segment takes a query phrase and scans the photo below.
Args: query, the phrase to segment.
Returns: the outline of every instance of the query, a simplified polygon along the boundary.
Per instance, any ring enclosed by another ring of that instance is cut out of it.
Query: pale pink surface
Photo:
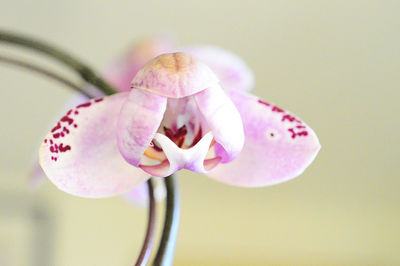
[[[33,163],[32,171],[30,174],[28,178],[29,180],[29,184],[32,189],[36,189],[46,180],[46,176],[44,175],[43,171],[38,162],[37,152],[36,154],[35,152],[35,157]],[[57,117],[57,121],[56,119],[52,122],[53,126],[58,120],[60,116],[61,117],[69,110],[80,104],[88,101],[89,99],[85,96],[79,93],[74,93],[61,111]],[[43,135],[47,135],[47,132],[44,134]]]
[[[216,74],[220,81],[221,87],[226,90],[231,89],[245,91],[250,91],[254,85],[254,76],[252,72],[241,58],[232,52],[213,46],[209,46],[205,45],[201,46],[184,47],[181,51],[190,54],[210,67],[211,70]]]
[[[58,188],[73,195],[96,198],[118,195],[126,192],[148,179],[149,175],[125,162],[118,149],[116,139],[118,115],[123,102],[127,97],[129,93],[120,93],[100,99],[92,100],[69,111],[56,125],[46,137],[39,150],[40,163],[45,173]]]
[[[118,120],[118,124],[117,141],[120,152],[127,162],[135,166],[139,166],[142,157],[145,151],[149,146],[154,136],[160,125],[163,118],[167,103],[167,98],[165,97],[156,95],[144,90],[136,89],[132,89],[122,107]]]
[[[200,92],[194,95],[195,99],[200,111],[212,132],[213,135],[216,142],[214,146],[216,155],[222,158],[223,163],[231,161],[238,156],[243,146],[244,140],[244,135],[242,121],[239,112],[226,94],[217,83]]]
[[[265,102],[254,96],[244,92],[234,91],[230,91],[229,95],[239,111],[242,117],[245,133],[245,143],[242,151],[236,160],[228,164],[220,164],[207,174],[211,177],[217,180],[231,185],[252,187],[272,185],[286,181],[300,175],[312,162],[320,149],[320,145],[317,137],[313,130],[298,118],[278,107],[270,103]]]
[[[169,54],[164,54],[150,61],[140,70],[138,72],[132,81],[131,87],[146,90],[158,95],[174,98],[179,98],[191,95],[208,87],[212,84],[218,83],[218,79],[208,66],[195,59],[190,55],[181,53],[173,53]]]
[[[124,194],[124,199],[134,204],[136,200],[138,206],[144,206],[147,201],[148,196],[148,192],[147,187],[145,183],[134,188],[125,195]],[[29,187],[34,190],[38,189],[42,184],[43,182],[47,180],[46,176],[38,162],[37,154],[36,154],[33,165],[33,169],[29,176]],[[62,117],[69,110],[80,104],[87,102],[89,99],[85,96],[84,96],[79,93],[74,93],[64,107],[63,110],[57,117]],[[157,193],[159,194],[157,198],[159,201],[163,200],[163,193]],[[138,171],[134,168],[134,172]],[[58,121],[54,121],[53,124],[54,124]],[[130,80],[128,84],[129,87]]]

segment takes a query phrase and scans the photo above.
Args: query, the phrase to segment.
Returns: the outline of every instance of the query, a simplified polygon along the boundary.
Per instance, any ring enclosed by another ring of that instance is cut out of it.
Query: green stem
[[[107,95],[110,95],[116,92],[114,88],[98,75],[87,66],[75,58],[58,49],[51,46],[43,42],[30,38],[29,38],[12,33],[0,31],[0,41],[18,45],[40,52],[49,56],[63,63],[74,70],[87,82],[93,85],[102,91]]]
[[[167,194],[165,216],[164,227],[162,236],[156,256],[154,260],[153,265],[158,266],[160,265],[165,266],[172,265],[175,249],[175,247],[178,230],[180,214],[178,181],[176,174],[172,175],[167,177],[166,176],[164,181],[166,186]]]

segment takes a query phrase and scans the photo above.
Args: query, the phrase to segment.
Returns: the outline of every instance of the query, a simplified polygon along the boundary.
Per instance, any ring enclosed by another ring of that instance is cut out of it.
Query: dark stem
[[[93,97],[93,95],[92,95],[79,86],[65,78],[51,71],[34,64],[26,62],[22,60],[17,59],[4,56],[0,55],[0,62],[21,67],[40,74],[44,75],[61,83],[75,90],[88,97],[89,98]]]
[[[166,187],[167,194],[164,227],[158,250],[155,258],[153,264],[157,266],[160,265],[165,266],[172,265],[174,254],[176,241],[178,230],[180,214],[179,197],[178,181],[178,177],[174,174],[167,177],[164,180]]]
[[[0,41],[1,41],[18,45],[43,53],[63,63],[68,66],[74,70],[87,82],[93,85],[103,91],[107,95],[115,93],[115,89],[104,80],[87,66],[75,58],[67,54],[60,50],[46,44],[40,41],[22,36],[12,33],[0,31]]]
[[[138,266],[142,266],[146,265],[149,259],[154,241],[155,224],[156,216],[155,202],[153,185],[151,180],[150,178],[147,182],[148,194],[149,198],[148,205],[149,208],[148,221],[147,229],[145,239],[140,253],[136,263],[135,265]]]

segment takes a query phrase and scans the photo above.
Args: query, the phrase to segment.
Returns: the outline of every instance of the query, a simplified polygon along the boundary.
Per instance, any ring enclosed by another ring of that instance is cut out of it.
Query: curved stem
[[[87,66],[75,58],[58,49],[48,45],[40,41],[15,34],[7,32],[0,31],[0,41],[1,41],[18,45],[43,53],[53,58],[54,58],[68,66],[74,70],[87,82],[95,86],[101,90],[107,95],[115,93],[115,89],[104,80]]]
[[[94,96],[92,95],[91,95],[81,87],[57,74],[32,63],[25,62],[25,61],[0,55],[0,62],[21,67],[40,74],[44,75],[61,83],[73,89],[90,98]]]
[[[149,259],[154,239],[155,223],[156,215],[155,202],[153,185],[151,180],[150,178],[147,182],[149,201],[149,207],[148,222],[146,234],[144,242],[140,253],[136,263],[135,265],[138,266],[146,265]]]
[[[158,251],[154,260],[153,265],[161,265],[163,266],[172,265],[178,229],[180,215],[179,196],[178,182],[176,174],[166,177],[164,180],[166,187],[167,192],[165,216],[164,227],[162,237],[159,246]]]

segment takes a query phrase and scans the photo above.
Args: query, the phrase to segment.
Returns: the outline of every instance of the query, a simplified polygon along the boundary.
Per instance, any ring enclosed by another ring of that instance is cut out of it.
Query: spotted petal
[[[127,93],[120,93],[108,97],[92,100],[78,106],[70,111],[58,121],[55,127],[49,132],[41,146],[39,152],[40,164],[47,176],[57,187],[66,192],[78,196],[98,198],[122,194],[148,179],[149,175],[125,162],[118,149],[116,139],[118,116],[123,102],[127,97]]]
[[[320,144],[314,131],[298,118],[293,115],[274,105],[261,100],[245,92],[234,91],[230,91],[229,95],[239,111],[242,118],[245,132],[245,143],[242,151],[236,160],[227,164],[220,164],[207,175],[217,180],[231,185],[253,187],[271,185],[283,182],[293,178],[301,174],[310,164],[316,156],[320,148]]]
[[[244,61],[238,56],[231,52],[214,46],[192,46],[190,47],[183,48],[183,51],[190,54],[201,61],[208,65],[213,72],[217,75],[220,81],[221,87],[224,89],[232,89],[244,91],[248,91],[252,89],[254,85],[254,77],[252,71],[248,67]]]
[[[38,162],[37,152],[35,155],[33,162],[32,170],[28,178],[30,188],[32,189],[36,189],[47,179],[43,171]],[[74,93],[64,107],[57,117],[57,119],[62,116],[68,111],[72,108],[80,104],[87,102],[89,99],[85,96],[84,96],[79,93]],[[55,118],[52,124],[54,124],[58,121]]]

